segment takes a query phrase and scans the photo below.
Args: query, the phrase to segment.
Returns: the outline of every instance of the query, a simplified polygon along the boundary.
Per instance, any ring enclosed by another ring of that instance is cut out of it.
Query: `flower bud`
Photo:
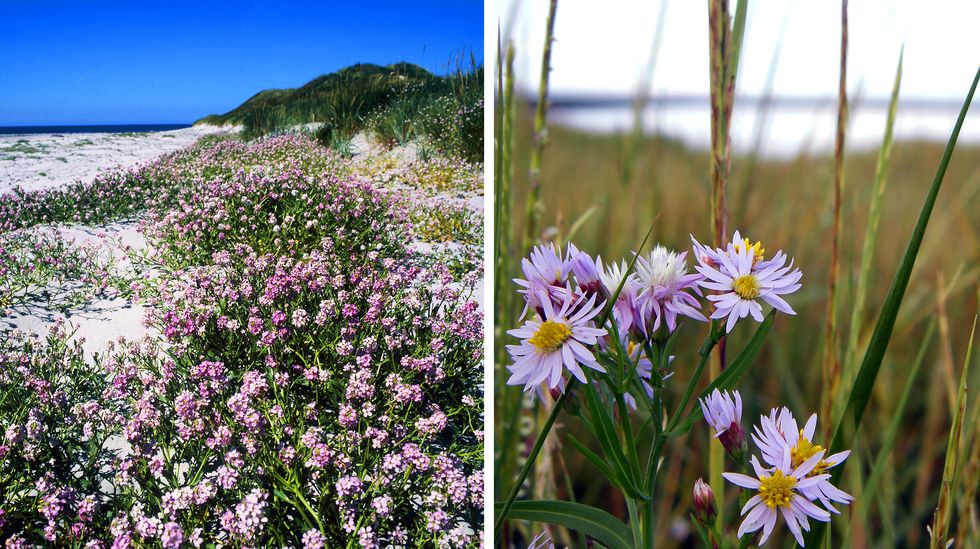
[[[726,392],[716,390],[706,397],[699,400],[705,420],[716,432],[715,437],[719,439],[728,454],[739,463],[743,463],[747,455],[747,446],[745,433],[740,425],[742,406],[741,398],[738,391]]]
[[[695,510],[695,517],[704,524],[713,525],[717,514],[715,506],[715,497],[712,490],[709,485],[699,478],[694,485],[693,494],[693,502]]]
[[[727,454],[738,463],[742,463],[746,458],[748,449],[745,434],[739,423],[733,422],[727,429],[717,437],[723,446]]]

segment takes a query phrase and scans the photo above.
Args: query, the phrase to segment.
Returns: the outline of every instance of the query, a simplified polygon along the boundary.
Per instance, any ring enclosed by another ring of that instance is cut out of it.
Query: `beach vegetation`
[[[44,190],[17,189],[0,197],[0,246],[4,251],[1,298],[11,307],[38,296],[37,287],[73,283],[86,290],[113,291],[146,308],[150,334],[142,340],[116,342],[86,354],[67,324],[55,324],[46,335],[8,332],[0,340],[0,540],[8,546],[290,546],[295,547],[480,546],[483,527],[483,315],[475,295],[482,272],[482,216],[466,203],[479,188],[480,167],[460,160],[432,156],[432,169],[381,152],[361,151],[355,156],[322,145],[310,133],[283,133],[252,138],[215,136],[132,169],[106,171],[92,180]],[[116,277],[109,260],[63,240],[38,236],[57,224],[99,225],[112,222],[136,224],[148,247],[127,257],[141,271]]]

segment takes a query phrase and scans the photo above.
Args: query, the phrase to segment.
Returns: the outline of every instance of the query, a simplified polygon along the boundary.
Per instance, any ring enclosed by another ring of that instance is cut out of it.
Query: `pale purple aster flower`
[[[792,263],[786,265],[787,257],[780,251],[769,261],[758,259],[757,253],[762,249],[756,246],[728,244],[727,250],[709,251],[692,237],[699,264],[695,269],[705,277],[697,283],[704,288],[722,293],[707,296],[715,305],[716,309],[710,318],[719,319],[727,317],[726,332],[730,332],[738,320],[750,315],[758,322],[763,322],[762,308],[757,300],[761,299],[778,310],[787,314],[796,315],[795,311],[779,296],[795,292],[802,286],[798,283],[803,273],[798,269],[794,269]]]
[[[571,264],[567,257],[563,257],[554,244],[550,242],[547,246],[542,244],[533,248],[528,258],[522,259],[522,269],[525,279],[516,278],[512,280],[523,288],[517,292],[523,294],[527,302],[521,318],[525,316],[529,309],[536,311],[539,315],[543,315],[542,300],[547,301],[549,297],[553,302],[560,303],[565,295],[571,293],[567,287]]]
[[[752,251],[754,256],[754,265],[759,268],[760,262],[764,262],[764,256],[765,250],[759,240],[754,245],[749,238],[743,238],[739,230],[735,230],[730,244],[740,251],[744,247]],[[694,251],[699,262],[703,261],[715,266],[721,263],[719,255],[726,254],[727,244],[724,249],[718,248],[712,248],[702,245],[694,239]]]
[[[620,264],[612,263],[606,265],[600,273],[600,279],[602,283],[601,295],[609,300],[622,283],[622,288],[613,306],[612,317],[616,324],[618,331],[622,334],[628,332],[639,315],[637,299],[642,289],[636,279],[631,276],[627,276],[628,264],[623,260]]]
[[[731,425],[740,425],[742,409],[742,403],[739,391],[723,392],[716,388],[712,393],[705,397],[699,399],[704,418],[715,431],[715,439],[733,427]]]
[[[566,295],[560,309],[556,310],[548,299],[543,300],[544,312],[543,321],[529,320],[520,328],[508,331],[508,334],[522,339],[521,344],[506,346],[515,363],[507,368],[513,373],[506,383],[512,385],[524,384],[524,391],[528,391],[542,383],[552,389],[560,386],[565,368],[581,382],[587,382],[581,364],[601,372],[605,372],[586,345],[596,345],[598,337],[607,334],[605,329],[592,327],[592,319],[601,311],[602,305],[595,306],[595,294],[585,302],[578,300],[574,302],[571,295]]]
[[[778,411],[774,408],[768,417],[764,415],[760,420],[760,425],[756,426],[752,437],[762,453],[763,460],[771,466],[776,466],[781,460],[785,448],[790,448],[791,466],[796,467],[817,453],[826,451],[821,445],[814,444],[812,440],[817,422],[817,414],[812,414],[803,428],[799,429],[797,422],[790,410],[784,407]],[[827,479],[813,486],[801,490],[809,500],[818,500],[831,513],[840,514],[831,502],[847,504],[854,500],[852,496],[836,487]],[[819,475],[844,461],[851,452],[846,450],[821,459],[809,476]]]
[[[708,320],[700,311],[701,303],[688,291],[693,291],[700,295],[697,284],[704,277],[700,274],[688,273],[686,261],[686,252],[676,253],[658,245],[649,254],[638,256],[636,264],[636,278],[642,290],[638,298],[640,309],[640,326],[645,334],[651,315],[653,322],[651,330],[656,332],[663,320],[669,332],[676,329],[677,316],[681,315],[704,322]]]
[[[714,524],[717,515],[716,506],[716,501],[711,487],[700,478],[698,478],[692,491],[692,500],[695,510],[695,515],[702,523],[712,525]]]
[[[723,478],[740,487],[758,491],[742,508],[741,514],[745,517],[737,533],[739,538],[746,534],[762,529],[762,536],[758,544],[763,545],[772,532],[779,515],[782,515],[789,529],[800,545],[804,545],[802,530],[809,530],[809,518],[824,522],[830,521],[830,514],[813,503],[801,490],[817,485],[831,475],[808,476],[823,457],[823,452],[819,452],[795,468],[791,467],[790,449],[786,447],[779,466],[767,470],[762,467],[755,456],[750,459],[757,477],[736,473],[723,473]]]

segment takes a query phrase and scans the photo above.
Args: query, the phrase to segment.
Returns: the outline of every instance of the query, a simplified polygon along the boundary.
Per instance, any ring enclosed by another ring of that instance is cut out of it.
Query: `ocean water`
[[[836,105],[832,100],[807,104],[777,104],[764,108],[757,104],[735,104],[730,133],[735,153],[749,153],[757,147],[763,156],[782,158],[803,154],[833,153],[836,128]],[[710,110],[705,99],[688,103],[665,105],[656,103],[646,109],[643,115],[643,129],[649,134],[657,134],[679,139],[689,146],[705,150],[710,149]],[[946,143],[959,113],[959,106],[900,104],[897,113],[894,134],[895,141],[920,140]],[[619,133],[632,131],[633,107],[619,104],[565,105],[559,103],[551,107],[548,122],[600,133]],[[886,105],[876,102],[863,105],[859,103],[851,107],[846,142],[849,150],[877,149],[883,138],[887,116]],[[980,144],[980,117],[971,112],[962,126],[958,144]]]
[[[97,133],[136,133],[166,131],[192,127],[188,124],[123,124],[119,125],[56,125],[34,126],[0,126],[0,135],[19,135],[52,134]]]

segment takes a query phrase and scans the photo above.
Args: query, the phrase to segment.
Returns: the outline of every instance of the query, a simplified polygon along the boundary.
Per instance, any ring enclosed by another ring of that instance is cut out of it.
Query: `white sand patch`
[[[32,304],[17,308],[12,316],[0,318],[0,333],[14,329],[45,335],[56,321],[62,321],[69,327],[68,332],[74,331],[73,339],[83,341],[83,348],[87,358],[104,351],[109,341],[114,341],[121,337],[131,341],[140,340],[144,335],[157,335],[143,324],[146,308],[142,305],[120,297],[104,297],[85,304],[81,307],[64,314],[48,308],[42,303]],[[113,257],[118,269],[130,269],[126,247],[136,252],[147,248],[146,240],[138,230],[135,221],[96,227],[81,225],[55,226],[41,226],[30,229],[51,234],[55,233],[77,244],[95,246]]]
[[[164,154],[189,146],[205,135],[239,130],[238,128],[201,125],[173,131],[120,134],[102,133],[12,135],[0,135],[0,195],[18,187],[28,191],[61,186],[76,181],[89,182],[101,171],[116,168],[129,168],[149,161]]]
[[[102,353],[106,350],[108,342],[122,337],[130,341],[136,341],[147,335],[154,335],[143,324],[145,309],[142,305],[131,303],[121,298],[114,299],[101,299],[85,305],[82,310],[74,311],[67,315],[50,311],[35,309],[28,314],[0,319],[0,332],[15,329],[44,336],[55,322],[60,320],[65,323],[67,333],[73,333],[72,340],[81,340],[86,359],[90,359],[96,354]]]
[[[411,142],[403,145],[399,145],[389,148],[378,142],[366,132],[361,131],[351,139],[351,152],[354,157],[368,155],[384,155],[393,159],[400,165],[406,165],[416,161],[419,155],[419,145],[415,142]]]

